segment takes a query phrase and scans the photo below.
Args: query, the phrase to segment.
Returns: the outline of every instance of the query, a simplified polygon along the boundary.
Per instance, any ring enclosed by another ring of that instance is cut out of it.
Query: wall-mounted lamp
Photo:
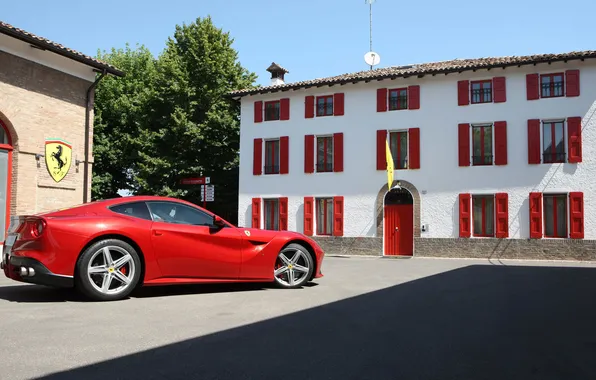
[[[39,168],[41,166],[40,161],[41,158],[46,156],[42,154],[35,154],[35,156],[37,163],[37,167]]]

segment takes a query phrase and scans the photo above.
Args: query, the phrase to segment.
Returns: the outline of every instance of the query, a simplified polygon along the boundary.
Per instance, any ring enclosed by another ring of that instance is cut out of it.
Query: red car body
[[[279,252],[290,244],[297,243],[309,251],[315,266],[308,280],[322,277],[321,266],[325,254],[315,241],[299,233],[288,231],[277,231],[237,227],[192,203],[173,198],[150,196],[133,196],[94,202],[61,210],[29,216],[13,217],[8,231],[2,263],[4,274],[13,280],[57,287],[72,287],[76,285],[77,262],[84,251],[95,242],[111,238],[122,240],[133,246],[141,258],[141,276],[138,286],[202,283],[241,282],[265,282],[274,281],[274,268]],[[211,226],[172,223],[157,221],[153,213],[148,219],[125,213],[129,205],[171,204],[162,202],[172,202],[176,205],[184,205],[200,211],[219,221],[220,228],[215,229]],[[27,268],[34,269],[30,274]]]

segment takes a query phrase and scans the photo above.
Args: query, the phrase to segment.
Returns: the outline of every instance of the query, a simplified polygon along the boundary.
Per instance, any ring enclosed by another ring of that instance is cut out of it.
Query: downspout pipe
[[[84,157],[84,168],[83,191],[83,203],[88,203],[89,201],[88,197],[89,181],[89,161],[90,127],[90,113],[92,106],[91,101],[91,97],[94,90],[103,77],[107,75],[107,71],[108,70],[104,69],[99,76],[87,90],[86,95],[85,118],[85,134]]]

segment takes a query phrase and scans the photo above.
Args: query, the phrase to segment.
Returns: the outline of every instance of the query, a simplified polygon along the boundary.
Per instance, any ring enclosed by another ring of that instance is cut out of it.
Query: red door
[[[384,255],[398,255],[413,256],[413,204],[393,204],[384,206]]]

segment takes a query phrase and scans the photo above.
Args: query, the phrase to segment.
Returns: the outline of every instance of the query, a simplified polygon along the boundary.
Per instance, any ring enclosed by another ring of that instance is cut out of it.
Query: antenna
[[[377,0],[365,0],[365,4],[369,4],[369,29],[370,41],[369,52],[364,55],[365,62],[369,65],[371,70],[373,69],[373,66],[380,64],[380,56],[372,50],[372,4]]]

